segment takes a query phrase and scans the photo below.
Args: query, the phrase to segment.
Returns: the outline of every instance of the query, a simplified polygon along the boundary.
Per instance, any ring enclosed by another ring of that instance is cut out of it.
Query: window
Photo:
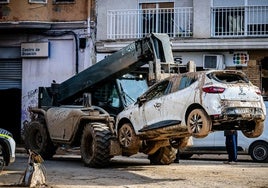
[[[215,31],[214,31],[216,35],[243,35],[244,29],[244,16],[245,12],[244,8],[234,8],[236,7],[230,8],[215,8],[213,11],[213,15],[215,15]]]
[[[54,0],[54,3],[74,3],[76,1],[74,0]]]
[[[151,100],[162,96],[166,94],[169,83],[169,81],[167,80],[164,81],[154,86],[153,87],[146,95],[146,99],[149,100]]]
[[[268,35],[268,0],[235,0],[237,1],[229,0],[213,0],[212,17],[213,28],[212,33],[213,36],[249,36],[264,35]]]
[[[0,4],[9,3],[9,0],[0,0]]]
[[[146,34],[149,33],[153,32],[164,33],[172,34],[173,33],[174,21],[173,23],[174,17],[174,3],[172,2],[167,2],[163,3],[143,3],[141,4],[142,14],[142,33]]]
[[[195,82],[195,79],[187,76],[182,76],[184,77],[181,77],[180,83],[178,87],[178,90],[181,90],[188,87],[193,83]]]
[[[47,0],[29,0],[29,3],[47,3]]]

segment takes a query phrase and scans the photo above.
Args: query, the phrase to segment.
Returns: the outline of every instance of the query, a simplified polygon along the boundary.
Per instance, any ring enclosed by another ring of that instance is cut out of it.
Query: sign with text
[[[22,43],[21,46],[21,57],[48,57],[49,55],[49,42],[40,42],[38,43]]]

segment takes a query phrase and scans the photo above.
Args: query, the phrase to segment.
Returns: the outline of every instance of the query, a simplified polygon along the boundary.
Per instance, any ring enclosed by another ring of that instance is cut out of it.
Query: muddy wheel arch
[[[254,129],[250,130],[243,130],[240,132],[244,133],[242,134],[248,138],[255,138],[259,136],[263,133],[264,127],[264,121],[255,121],[255,125]]]

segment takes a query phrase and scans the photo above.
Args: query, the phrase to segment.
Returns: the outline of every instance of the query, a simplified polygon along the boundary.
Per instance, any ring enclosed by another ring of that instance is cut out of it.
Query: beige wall
[[[64,4],[52,4],[52,0],[48,0],[47,4],[35,4],[37,3],[32,4],[28,3],[28,0],[10,0],[10,4],[0,4],[0,22],[15,21],[46,21],[50,22],[55,21],[77,21],[86,20],[90,15],[90,10],[91,0],[78,0],[74,3]]]

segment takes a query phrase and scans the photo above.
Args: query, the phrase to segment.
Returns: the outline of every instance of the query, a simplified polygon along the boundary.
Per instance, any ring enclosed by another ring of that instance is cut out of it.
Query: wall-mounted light
[[[79,48],[81,49],[85,49],[86,47],[86,38],[79,38]]]

